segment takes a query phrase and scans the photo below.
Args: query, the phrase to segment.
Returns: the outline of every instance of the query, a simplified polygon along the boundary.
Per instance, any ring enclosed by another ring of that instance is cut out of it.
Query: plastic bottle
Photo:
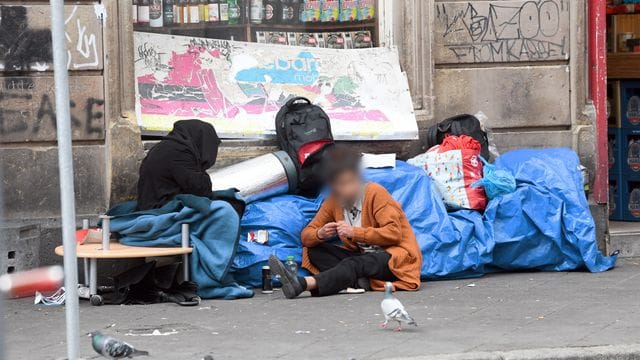
[[[224,23],[228,23],[229,19],[229,6],[227,0],[221,0],[219,4],[219,9],[220,21]]]
[[[640,171],[640,140],[630,140],[627,152],[628,154],[627,158],[627,162],[630,168],[634,171]]]
[[[148,25],[150,20],[149,15],[149,0],[140,0],[138,4],[138,23]]]
[[[197,0],[190,0],[189,3],[189,23],[199,23],[200,21],[199,6],[199,1]]]
[[[263,19],[264,23],[270,24],[274,24],[276,22],[277,18],[278,9],[279,1],[277,0],[265,0],[264,5],[264,17]]]
[[[163,0],[150,0],[149,11],[149,20],[150,18],[149,25],[151,27],[163,27]]]
[[[200,0],[199,6],[199,10],[200,22],[207,22],[209,21],[208,4],[208,0]]]
[[[629,196],[628,209],[632,216],[637,217],[635,218],[640,217],[640,189],[636,188],[631,191],[631,192]]]
[[[297,274],[297,271],[298,267],[296,262],[294,256],[288,256],[286,261],[285,263],[285,267],[291,272],[295,274]]]
[[[165,26],[168,26],[174,23],[174,6],[175,8],[174,0],[164,0],[163,15],[163,21]]]
[[[239,3],[239,0],[228,0],[227,3],[228,3],[229,23],[230,24],[236,24],[240,23],[242,14],[242,10]]]
[[[263,0],[251,0],[250,5],[250,19],[251,23],[259,24],[263,22],[262,21],[264,16],[264,9]]]
[[[290,1],[292,5],[292,9],[293,13],[291,18],[290,23],[294,24],[300,22],[300,14],[301,2],[304,0],[290,0]]]
[[[219,22],[220,20],[220,12],[219,1],[217,0],[209,0],[208,7],[209,18],[208,22]]]
[[[281,0],[280,3],[279,15],[280,21],[283,24],[288,24],[293,22],[295,16],[294,15],[294,5],[292,0]]]

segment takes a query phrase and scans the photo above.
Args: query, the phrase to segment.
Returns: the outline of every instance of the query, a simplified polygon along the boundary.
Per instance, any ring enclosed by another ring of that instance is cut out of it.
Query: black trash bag
[[[200,298],[197,294],[197,284],[189,281],[181,281],[181,263],[174,263],[160,267],[156,267],[156,261],[151,261],[128,270],[114,277],[113,282],[113,292],[104,294],[104,303],[118,305],[149,304],[171,302],[184,306],[196,306],[200,304]]]

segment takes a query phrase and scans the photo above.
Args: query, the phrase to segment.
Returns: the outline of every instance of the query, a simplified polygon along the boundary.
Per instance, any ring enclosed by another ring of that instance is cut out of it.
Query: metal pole
[[[595,201],[600,204],[604,204],[608,202],[608,171],[607,118],[606,110],[607,88],[606,84],[607,78],[606,17],[606,0],[590,0],[588,4],[589,13],[588,51],[590,71],[589,74],[589,93],[595,107],[596,113],[595,133],[596,137],[596,161],[595,178],[593,192]]]
[[[183,248],[189,247],[190,246],[190,242],[189,223],[184,223],[186,224],[182,224],[181,233],[182,237],[181,238],[182,244],[181,244]],[[185,281],[189,281],[189,255],[184,253],[183,258],[183,263],[184,279]]]
[[[107,215],[101,215],[100,217],[102,220],[102,251],[106,251],[110,250],[110,219],[111,217]]]
[[[67,66],[67,48],[65,32],[64,0],[50,0],[51,14],[51,25],[54,71],[56,107],[56,118],[61,206],[62,230],[64,253],[64,282],[66,291],[65,304],[67,352],[69,360],[77,360],[79,356],[79,313],[78,280],[75,231],[75,209],[71,127],[68,73]]]
[[[4,346],[5,348],[4,338],[5,328],[4,322],[6,321],[1,321],[0,324],[0,360],[4,360],[5,358],[5,353]],[[4,320],[4,309],[3,300],[4,294],[0,291],[0,318],[1,316]]]

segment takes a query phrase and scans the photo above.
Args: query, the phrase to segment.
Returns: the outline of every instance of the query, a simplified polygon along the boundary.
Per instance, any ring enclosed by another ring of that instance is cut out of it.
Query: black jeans
[[[311,293],[315,296],[323,296],[335,294],[347,288],[356,286],[358,278],[371,278],[386,281],[393,281],[398,280],[390,270],[388,264],[391,257],[388,253],[383,251],[372,253],[356,253],[337,246],[323,243],[318,246],[308,249],[309,260],[321,273],[314,276],[317,283],[317,289]]]

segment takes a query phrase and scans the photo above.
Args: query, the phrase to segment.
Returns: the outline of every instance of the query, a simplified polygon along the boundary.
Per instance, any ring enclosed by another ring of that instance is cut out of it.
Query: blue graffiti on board
[[[318,80],[319,76],[318,68],[319,64],[313,55],[307,51],[303,51],[294,59],[278,59],[261,67],[257,67],[241,70],[236,74],[235,79],[241,82],[274,83],[283,84],[312,85]]]

